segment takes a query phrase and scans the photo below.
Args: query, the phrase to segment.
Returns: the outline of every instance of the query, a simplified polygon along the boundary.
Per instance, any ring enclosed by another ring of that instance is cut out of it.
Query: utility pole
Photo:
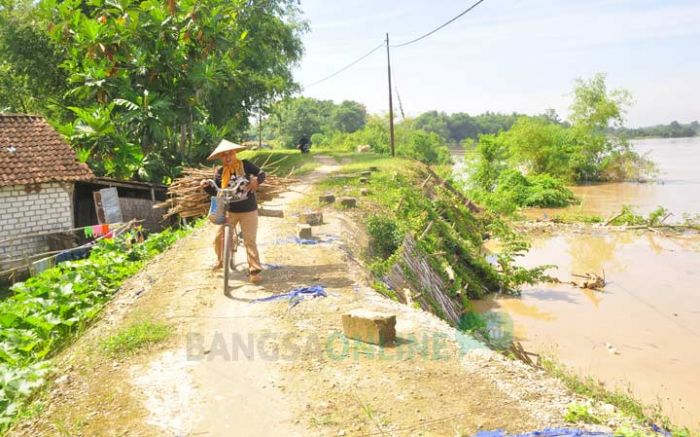
[[[262,109],[263,108],[259,107],[258,118],[258,122],[259,134],[258,132],[259,140],[259,146],[258,144],[259,149],[262,149],[262,137],[263,133],[262,116]]]
[[[389,99],[389,112],[390,134],[390,141],[391,151],[392,157],[395,156],[395,147],[394,124],[393,106],[392,95],[391,70],[390,61],[390,51],[389,36],[387,32],[386,34],[387,61],[388,71],[388,77]]]

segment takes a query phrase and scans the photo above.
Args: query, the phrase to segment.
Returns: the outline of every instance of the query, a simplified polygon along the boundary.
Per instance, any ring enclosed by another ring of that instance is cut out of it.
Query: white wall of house
[[[6,239],[18,235],[56,230],[57,231],[66,230],[73,227],[72,199],[73,183],[50,182],[41,184],[37,186],[31,186],[32,190],[27,190],[24,185],[6,186],[0,188],[0,242]],[[19,258],[48,251],[48,242],[46,237],[37,237],[18,240],[7,243],[0,243],[0,270],[12,267],[16,263],[8,263],[10,259]]]

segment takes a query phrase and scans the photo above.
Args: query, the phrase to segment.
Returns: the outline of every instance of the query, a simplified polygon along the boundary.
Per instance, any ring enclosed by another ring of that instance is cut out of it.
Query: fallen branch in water
[[[548,277],[548,282],[557,283],[569,284],[574,286],[578,288],[598,291],[603,292],[605,287],[607,283],[605,277],[605,272],[603,271],[602,277],[594,273],[588,273],[584,275],[578,274],[572,274],[572,276],[585,279],[583,282],[569,281],[563,281],[555,277]]]
[[[522,345],[519,341],[515,340],[512,344],[510,348],[510,352],[517,358],[521,361],[530,366],[537,368],[541,368],[540,361],[540,355],[538,354],[526,351]],[[537,364],[531,358],[531,356],[537,357]]]
[[[618,218],[624,215],[625,211],[623,211],[619,213],[605,221],[606,222],[602,225],[604,226],[608,226],[614,221]]]

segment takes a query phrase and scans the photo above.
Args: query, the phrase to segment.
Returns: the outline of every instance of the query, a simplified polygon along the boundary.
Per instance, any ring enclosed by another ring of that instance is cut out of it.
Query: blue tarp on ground
[[[289,307],[291,308],[295,306],[305,299],[309,298],[328,297],[324,287],[320,285],[314,285],[312,286],[297,287],[288,292],[254,300],[251,302],[267,302],[281,300],[289,300]]]
[[[569,428],[546,428],[544,429],[521,434],[508,434],[504,431],[500,430],[492,431],[482,431],[477,433],[474,437],[595,437],[613,437],[612,433],[585,431],[585,430]]]
[[[305,239],[295,236],[284,238],[277,240],[277,244],[287,244],[291,243],[295,244],[308,245],[325,244],[332,243],[338,240],[338,237],[332,236],[326,236],[322,238]]]

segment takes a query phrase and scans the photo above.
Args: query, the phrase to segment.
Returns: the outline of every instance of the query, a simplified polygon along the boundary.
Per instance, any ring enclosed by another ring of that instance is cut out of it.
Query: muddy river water
[[[695,234],[664,236],[648,231],[606,232],[589,232],[561,231],[550,235],[532,236],[532,248],[521,264],[528,266],[553,264],[559,267],[551,273],[563,280],[572,280],[572,274],[589,272],[604,273],[609,284],[604,293],[582,290],[566,285],[541,285],[525,288],[520,298],[495,297],[475,303],[478,310],[504,312],[513,320],[515,335],[529,351],[553,354],[562,363],[583,375],[589,375],[601,380],[608,386],[630,390],[633,395],[647,403],[657,405],[676,423],[700,430],[700,238]],[[634,205],[643,213],[661,205],[673,212],[677,221],[684,213],[700,215],[700,138],[667,140],[645,140],[636,142],[635,147],[657,163],[660,171],[659,182],[640,184],[607,184],[574,188],[583,201],[576,209],[580,212],[611,216],[624,204]]]

